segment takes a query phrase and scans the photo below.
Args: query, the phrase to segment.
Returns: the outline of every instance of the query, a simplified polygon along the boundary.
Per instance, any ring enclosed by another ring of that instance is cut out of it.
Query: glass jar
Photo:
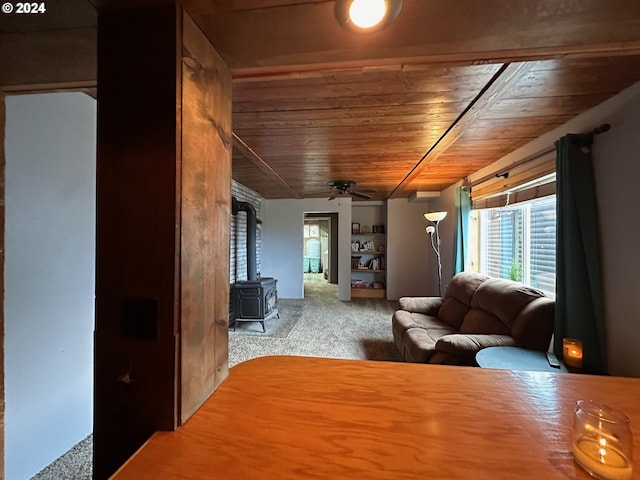
[[[603,480],[630,480],[632,476],[632,436],[629,419],[621,412],[604,404],[588,400],[579,400],[576,404],[576,409],[574,415],[572,450],[575,461],[591,475],[596,478]]]

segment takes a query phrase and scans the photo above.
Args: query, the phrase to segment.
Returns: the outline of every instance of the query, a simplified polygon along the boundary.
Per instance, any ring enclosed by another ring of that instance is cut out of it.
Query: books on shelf
[[[386,266],[385,257],[383,256],[378,256],[368,259],[363,263],[362,256],[351,256],[351,268],[354,270],[384,270]]]
[[[375,253],[384,253],[384,246],[380,245],[376,249],[375,242],[371,241],[361,242],[357,240],[351,241],[351,248],[352,252]]]

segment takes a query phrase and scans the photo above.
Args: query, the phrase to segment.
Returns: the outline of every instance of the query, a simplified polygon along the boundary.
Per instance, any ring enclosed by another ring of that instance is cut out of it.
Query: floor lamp
[[[437,256],[439,296],[442,297],[441,275],[441,262],[440,247],[439,226],[439,222],[443,220],[447,215],[447,211],[443,211],[439,212],[433,212],[425,213],[424,216],[428,221],[434,224],[426,227],[427,234],[429,234],[432,248]],[[435,235],[435,242],[434,239],[434,233]]]

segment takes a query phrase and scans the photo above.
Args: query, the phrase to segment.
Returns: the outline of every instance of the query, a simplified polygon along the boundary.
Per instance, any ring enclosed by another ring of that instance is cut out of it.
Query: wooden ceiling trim
[[[640,39],[617,44],[591,44],[569,49],[565,47],[547,47],[543,49],[525,49],[492,51],[478,53],[474,51],[462,53],[436,54],[417,56],[408,56],[384,58],[373,60],[360,60],[318,63],[309,63],[279,66],[267,66],[231,68],[234,83],[257,82],[268,80],[307,78],[317,76],[321,77],[333,72],[352,72],[378,69],[410,71],[441,66],[480,66],[490,64],[518,63],[543,60],[584,59],[619,56],[623,57],[640,55]]]
[[[97,82],[97,27],[92,27],[24,33],[1,33],[2,45],[0,51],[0,88],[34,85],[79,82]],[[69,54],[61,55],[61,52],[74,52]],[[35,15],[24,15],[30,17]]]
[[[626,71],[625,67],[637,71],[639,56],[627,51],[616,51],[608,55],[601,54],[586,56],[568,56],[551,61],[540,61],[532,71],[532,73],[545,72],[551,71],[568,73],[580,71],[585,73],[587,69],[592,73],[598,76],[605,75],[611,73],[611,69],[603,70],[603,64],[607,64],[611,68],[619,68],[621,74]]]
[[[97,81],[76,81],[72,82],[66,82],[39,84],[19,85],[13,85],[0,87],[0,90],[8,94],[22,94],[45,93],[78,92],[82,92],[87,94],[94,98],[97,98]]]
[[[471,127],[485,109],[491,108],[500,98],[503,93],[509,89],[524,75],[532,68],[535,63],[505,64],[494,76],[484,89],[480,92],[476,98],[435,144],[425,154],[414,167],[396,187],[392,193],[391,198],[398,192],[402,190],[422,173],[427,164],[440,156],[464,134],[466,129]]]
[[[259,156],[234,132],[233,135],[233,145],[238,153],[256,167],[264,174],[277,183],[288,190],[296,198],[303,198],[302,195],[293,188],[271,167]]]
[[[240,11],[216,6],[210,13],[196,15],[196,20],[203,30],[210,33],[212,41],[231,68],[234,76],[279,71],[307,71],[331,65],[361,67],[384,63],[416,63],[415,58],[439,62],[453,60],[469,62],[531,60],[554,56],[604,54],[609,51],[638,48],[640,25],[639,6],[636,0],[618,0],[613,8],[609,4],[574,0],[564,2],[516,0],[495,3],[494,9],[476,0],[463,0],[442,8],[438,3],[421,0],[405,0],[403,11],[395,23],[377,34],[357,37],[338,25],[333,14],[333,2],[296,2],[278,7]],[[291,48],[291,39],[296,39],[295,48]],[[264,28],[271,24],[278,28]]]

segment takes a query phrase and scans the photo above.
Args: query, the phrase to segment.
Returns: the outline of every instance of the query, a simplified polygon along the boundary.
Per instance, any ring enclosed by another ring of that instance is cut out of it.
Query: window
[[[515,280],[543,291],[548,294],[555,294],[556,212],[556,199],[555,195],[504,207],[472,210],[470,222],[470,269],[489,276]]]
[[[320,236],[320,228],[319,224],[309,224],[305,223],[303,227],[303,234],[304,238],[319,238]]]

